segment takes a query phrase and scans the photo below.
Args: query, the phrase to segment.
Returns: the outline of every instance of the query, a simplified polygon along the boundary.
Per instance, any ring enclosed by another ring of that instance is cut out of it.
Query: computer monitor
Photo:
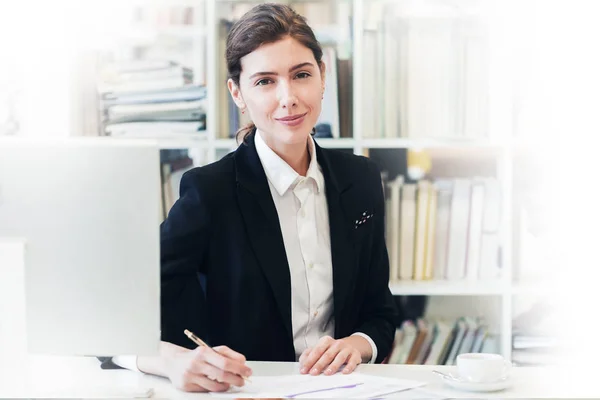
[[[98,138],[42,140],[0,138],[0,239],[25,240],[24,266],[27,340],[29,353],[64,355],[110,355],[125,354],[148,355],[157,354],[160,337],[160,175],[159,150],[155,143]]]

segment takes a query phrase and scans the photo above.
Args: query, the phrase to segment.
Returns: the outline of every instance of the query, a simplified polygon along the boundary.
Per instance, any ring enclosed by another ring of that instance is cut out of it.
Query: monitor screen
[[[109,355],[124,354],[151,355],[157,353],[160,339],[160,251],[159,247],[160,189],[159,150],[155,143],[98,138],[49,140],[0,139],[0,239],[19,240],[25,244],[23,268],[28,352],[35,354],[78,355]]]

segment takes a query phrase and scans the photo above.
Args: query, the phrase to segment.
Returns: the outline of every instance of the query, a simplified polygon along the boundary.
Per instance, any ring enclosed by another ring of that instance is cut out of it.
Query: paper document
[[[338,374],[330,376],[292,375],[270,376],[252,376],[252,381],[241,388],[233,388],[225,393],[212,393],[216,396],[228,398],[322,398],[371,398],[384,396],[389,394],[411,389],[425,385],[424,382],[400,379],[380,377],[358,373],[353,373],[348,375]]]

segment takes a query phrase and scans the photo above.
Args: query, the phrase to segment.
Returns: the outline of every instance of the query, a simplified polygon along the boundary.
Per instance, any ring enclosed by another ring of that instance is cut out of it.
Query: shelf
[[[413,281],[395,282],[390,284],[390,289],[393,295],[502,295],[510,292],[510,287],[503,281],[498,280],[494,281]]]
[[[257,4],[261,2],[260,0],[216,0],[216,3],[221,4],[236,4],[234,3],[243,4]],[[283,4],[304,3],[314,3],[316,0],[285,0],[278,2]],[[318,2],[323,3],[331,2],[329,3],[340,1],[338,0],[318,0]],[[345,0],[345,2],[350,2],[350,0]]]
[[[143,42],[152,42],[159,36],[167,36],[177,38],[203,38],[206,34],[206,29],[197,26],[175,25],[173,26],[156,27],[148,26],[144,26],[134,27],[125,31],[119,36],[128,40]]]
[[[365,148],[376,148],[380,149],[387,148],[424,148],[428,147],[437,148],[451,148],[451,145],[443,142],[430,140],[428,141],[419,141],[403,139],[374,139],[356,140],[352,138],[315,138],[318,145],[324,148],[339,149],[352,149],[357,146],[361,146]],[[171,143],[180,142],[191,144],[196,146],[201,142],[206,141],[206,137],[192,137],[189,135],[177,135],[169,138],[139,137],[142,139],[147,139],[158,140],[167,146],[171,146]],[[235,139],[215,139],[215,149],[233,149],[237,147],[237,143]],[[457,149],[471,149],[483,148],[492,151],[497,148],[494,145],[480,146],[470,143],[459,142],[453,145]]]
[[[349,149],[353,149],[356,144],[355,140],[351,138],[340,138],[336,139],[326,138],[316,138],[315,140],[320,147],[326,148]],[[217,139],[215,142],[215,147],[218,149],[232,149],[238,146],[235,139]]]
[[[147,0],[129,0],[129,6],[139,7],[156,6],[171,6],[169,7],[179,6],[196,7],[203,4],[197,0],[153,0],[150,2]]]
[[[156,142],[160,149],[179,149],[190,148],[205,147],[207,143],[206,135],[198,135],[194,136],[185,134],[180,134],[167,137],[140,136],[136,137],[126,136],[110,136],[115,140],[147,140]]]
[[[316,143],[320,146],[324,148],[347,149],[352,149],[356,145],[356,141],[352,138],[335,138],[337,139],[329,138],[315,138]]]
[[[216,139],[215,142],[215,148],[218,149],[224,149],[229,150],[233,149],[237,147],[237,144],[236,139]]]
[[[421,139],[409,138],[366,138],[361,141],[361,146],[368,148],[414,148],[418,149],[423,148],[488,148],[492,149],[497,148],[499,149],[503,146],[491,142],[485,139],[474,140],[476,139],[440,138],[425,138]]]

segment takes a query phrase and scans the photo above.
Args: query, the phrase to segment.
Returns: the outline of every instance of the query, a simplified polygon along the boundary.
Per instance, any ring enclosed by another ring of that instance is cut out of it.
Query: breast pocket
[[[353,236],[354,236],[356,245],[360,249],[364,248],[365,245],[369,243],[372,236],[372,233],[375,225],[374,222],[375,215],[371,209],[366,209],[359,212],[355,217],[353,221]]]

